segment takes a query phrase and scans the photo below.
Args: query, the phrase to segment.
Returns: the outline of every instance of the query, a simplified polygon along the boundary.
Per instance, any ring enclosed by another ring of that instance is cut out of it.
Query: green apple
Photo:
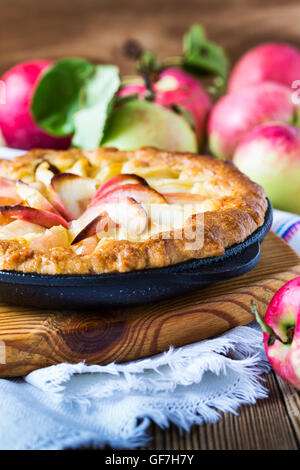
[[[121,150],[133,150],[145,146],[151,146],[170,151],[180,151],[197,152],[197,140],[194,132],[186,119],[172,111],[166,109],[150,102],[135,99],[124,103],[114,109],[110,117],[109,123],[103,139],[101,145],[105,147],[115,147]]]

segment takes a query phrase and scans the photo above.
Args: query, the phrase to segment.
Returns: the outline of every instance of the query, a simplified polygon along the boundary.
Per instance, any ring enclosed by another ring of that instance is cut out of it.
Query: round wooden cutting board
[[[171,345],[180,346],[218,335],[235,326],[247,324],[254,319],[250,309],[250,300],[254,299],[261,314],[264,314],[268,304],[274,294],[284,283],[300,274],[300,258],[285,242],[270,231],[262,245],[261,260],[252,271],[240,277],[216,284],[188,295],[169,300],[140,306],[115,309],[101,309],[91,312],[58,311],[33,309],[0,304],[0,377],[24,375],[35,369],[63,362],[77,363],[84,360],[89,364],[105,364],[112,361],[123,362],[155,354],[168,349]]]

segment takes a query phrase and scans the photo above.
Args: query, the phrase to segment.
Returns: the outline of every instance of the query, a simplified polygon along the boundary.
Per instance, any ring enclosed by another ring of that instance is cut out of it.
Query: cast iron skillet
[[[197,260],[193,260],[163,268],[159,268],[135,271],[126,273],[89,275],[47,275],[24,273],[13,271],[0,271],[0,300],[7,303],[41,308],[64,309],[88,309],[103,306],[117,307],[140,304],[169,298],[193,291],[217,282],[239,276],[253,269],[260,259],[260,244],[271,227],[272,221],[272,206],[269,202],[264,224],[243,242],[227,249],[223,256]]]

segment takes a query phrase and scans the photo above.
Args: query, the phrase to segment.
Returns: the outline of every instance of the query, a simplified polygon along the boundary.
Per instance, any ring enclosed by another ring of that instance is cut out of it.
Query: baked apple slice
[[[51,184],[51,179],[52,179],[54,175],[59,173],[59,169],[53,165],[51,164],[46,160],[44,160],[37,166],[35,172],[35,176],[36,180],[41,182],[45,184],[47,186]]]
[[[68,212],[65,208],[61,199],[59,195],[54,189],[51,185],[47,187],[47,197],[55,209],[65,220],[70,222],[72,219],[71,215]]]
[[[99,199],[104,197],[108,193],[123,185],[132,184],[138,184],[143,186],[148,187],[148,184],[146,180],[139,176],[134,174],[120,174],[113,177],[108,180],[100,186],[94,195],[92,199],[92,203]]]
[[[86,178],[70,173],[61,173],[54,176],[51,181],[51,188],[56,192],[50,191],[50,197],[52,202],[61,214],[66,216],[68,220],[71,220],[79,218],[83,212],[84,212],[96,191],[96,180]]]
[[[86,177],[89,175],[89,172],[91,168],[91,164],[87,158],[85,157],[81,157],[83,158],[78,159],[71,168],[68,169],[68,173],[71,173],[79,176]]]
[[[57,212],[53,206],[42,194],[37,188],[26,183],[20,180],[16,181],[16,189],[18,194],[22,201],[25,201],[30,207],[41,210],[50,212],[57,213]]]
[[[68,232],[65,227],[61,226],[54,226],[46,230],[42,235],[35,238],[31,240],[29,244],[29,248],[36,250],[45,250],[57,247],[67,247],[70,245],[69,240]]]
[[[87,238],[86,238],[75,245],[74,244],[73,248],[77,255],[82,255],[80,256],[88,255],[94,252],[98,244],[99,240],[96,235],[95,235]]]
[[[24,239],[30,239],[34,236],[39,236],[43,234],[46,229],[39,225],[23,220],[15,220],[5,225],[0,227],[0,240],[8,240],[15,239],[13,240]]]
[[[22,200],[17,191],[16,186],[16,182],[5,178],[0,178],[0,205],[4,205],[17,204],[21,202]]]
[[[99,199],[84,212],[78,220],[74,220],[71,225],[70,230],[74,237],[74,239],[85,230],[88,235],[94,230],[94,227],[98,225],[99,219],[95,222],[95,226],[91,223],[100,216],[107,214],[109,217],[115,224],[120,226],[131,234],[138,235],[144,231],[148,223],[148,217],[147,213],[141,204],[131,197],[124,197],[122,198],[118,198],[106,200]],[[99,228],[102,227],[100,223]]]
[[[108,200],[118,198],[123,198],[127,197],[135,199],[137,202],[147,204],[158,204],[167,202],[164,196],[153,189],[147,186],[142,185],[138,184],[125,184],[117,187],[106,193],[100,200]]]
[[[84,227],[77,235],[72,242],[72,246],[73,245],[81,241],[98,233],[103,232],[108,234],[111,229],[117,227],[117,225],[109,216],[107,212],[103,212]]]
[[[30,207],[19,205],[15,205],[13,206],[0,206],[0,214],[10,218],[24,220],[31,223],[39,225],[43,227],[50,228],[56,225],[61,225],[66,228],[69,228],[68,224],[65,219],[58,214],[51,212]]]

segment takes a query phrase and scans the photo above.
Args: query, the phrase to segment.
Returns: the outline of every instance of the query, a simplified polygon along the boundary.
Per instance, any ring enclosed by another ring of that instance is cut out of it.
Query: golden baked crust
[[[223,255],[226,248],[243,241],[259,227],[263,224],[267,205],[266,197],[262,188],[250,180],[231,163],[208,156],[201,156],[185,153],[172,153],[151,148],[144,148],[134,151],[119,151],[115,149],[101,148],[96,151],[86,151],[75,149],[66,151],[34,150],[11,161],[0,159],[0,176],[13,180],[21,179],[29,184],[35,181],[35,172],[38,165],[45,160],[63,172],[74,172],[90,178],[96,178],[100,184],[118,173],[134,173],[142,176],[156,189],[168,184],[180,184],[187,186],[189,192],[202,195],[204,200],[203,215],[199,218],[193,215],[188,218],[182,228],[177,229],[152,235],[139,241],[119,240],[108,238],[101,239],[95,251],[87,255],[77,254],[73,247],[58,247],[45,250],[33,250],[22,240],[0,240],[0,269],[49,274],[84,274],[127,272],[132,270],[162,267],[192,259]],[[195,233],[199,228],[203,236],[203,243],[191,246],[191,239],[184,234],[187,227]]]

